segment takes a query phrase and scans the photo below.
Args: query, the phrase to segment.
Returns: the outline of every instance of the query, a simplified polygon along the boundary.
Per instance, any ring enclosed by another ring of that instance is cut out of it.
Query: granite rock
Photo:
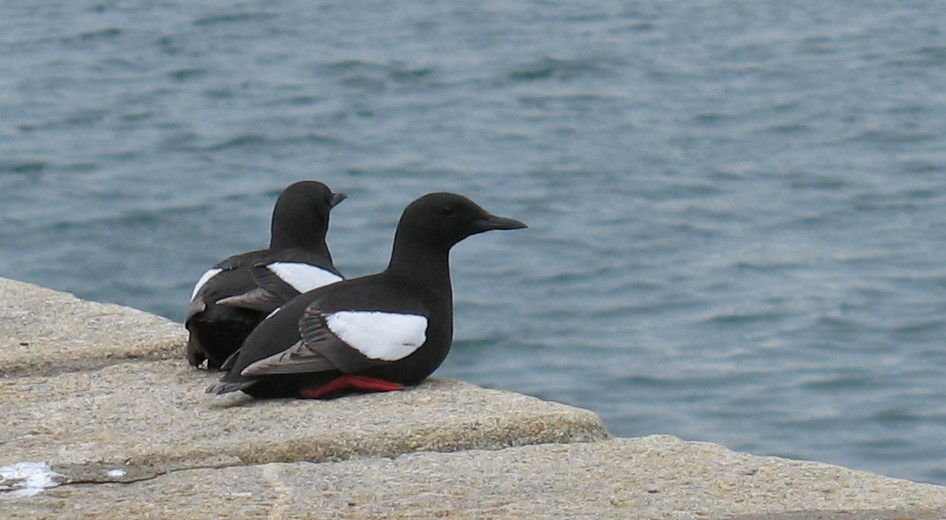
[[[152,314],[126,307],[83,300],[69,294],[26,283],[0,278],[0,377],[50,374],[95,368],[129,359],[169,359],[183,356],[187,335],[182,325]]]
[[[534,445],[493,451],[473,450],[456,453],[416,453],[390,458],[358,459],[332,463],[275,463],[215,469],[185,470],[130,484],[62,485],[28,498],[10,500],[6,505],[13,518],[46,515],[67,518],[176,518],[184,519],[254,517],[283,518],[581,518],[660,519],[740,517],[773,520],[799,520],[807,518],[935,518],[946,509],[946,488],[893,479],[824,464],[742,454],[709,443],[685,442],[668,435],[587,443]]]
[[[0,399],[4,404],[5,429],[0,430],[0,467],[28,462],[48,464],[57,475],[56,482],[135,480],[186,468],[303,461],[322,461],[374,456],[389,457],[416,451],[454,451],[468,449],[495,449],[538,443],[592,441],[610,437],[599,418],[589,411],[513,393],[486,389],[455,381],[432,379],[406,391],[346,396],[331,400],[255,400],[241,393],[218,397],[203,392],[219,375],[188,367],[183,360],[121,363],[94,370],[0,380]],[[110,478],[108,472],[121,469],[124,474]]]
[[[432,379],[403,392],[348,396],[332,400],[254,400],[242,394],[211,396],[203,392],[220,375],[190,368],[182,358],[186,333],[181,325],[133,309],[79,300],[71,295],[0,278],[0,400],[4,427],[0,432],[0,518],[305,518],[740,518],[744,520],[925,519],[946,517],[946,488],[888,478],[820,463],[752,456],[707,443],[687,442],[668,436],[613,440],[593,412],[449,380]]]

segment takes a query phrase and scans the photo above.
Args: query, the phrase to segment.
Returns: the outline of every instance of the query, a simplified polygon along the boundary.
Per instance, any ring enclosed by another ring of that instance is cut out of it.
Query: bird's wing
[[[265,312],[270,312],[298,294],[291,295],[288,299],[263,288],[257,288],[241,294],[220,299],[214,303],[226,306],[243,308]]]
[[[191,318],[207,309],[207,304],[201,299],[194,299],[189,306],[185,318],[185,323],[189,322]]]
[[[310,264],[293,262],[271,262],[256,264],[251,270],[254,282],[259,286],[247,292],[218,300],[216,304],[269,312],[304,292],[342,280],[339,276],[326,270]]]
[[[240,373],[245,376],[254,376],[339,370],[344,373],[354,373],[368,368],[393,362],[407,357],[419,348],[426,340],[427,318],[421,315],[371,311],[341,311],[323,314],[314,302],[306,308],[300,322],[300,341],[288,349],[249,365]]]
[[[341,281],[342,277],[326,269],[306,263],[298,262],[281,262],[277,261],[255,265],[252,271],[254,279],[259,286],[282,296],[289,295],[288,289],[295,291],[290,298],[326,285]]]
[[[203,274],[196,283],[194,288],[192,292],[191,301],[193,302],[197,301],[198,296],[201,295],[201,291],[210,279],[223,271],[223,269],[218,268],[214,268],[210,269]]]

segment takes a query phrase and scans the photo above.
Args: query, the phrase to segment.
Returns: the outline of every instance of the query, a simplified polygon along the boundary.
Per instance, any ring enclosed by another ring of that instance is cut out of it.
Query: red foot
[[[378,378],[368,376],[356,375],[343,375],[323,385],[314,388],[304,389],[300,391],[300,397],[310,399],[318,398],[337,391],[348,389],[373,392],[381,392],[403,390],[403,385]]]

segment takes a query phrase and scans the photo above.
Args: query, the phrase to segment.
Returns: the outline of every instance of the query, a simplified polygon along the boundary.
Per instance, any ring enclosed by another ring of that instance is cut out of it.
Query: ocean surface
[[[666,433],[756,453],[826,461],[900,477],[946,484],[946,9],[939,1],[769,2],[731,0],[372,2],[278,0],[223,2],[77,0],[70,2],[3,2],[0,14],[0,275],[182,319],[194,281],[226,255],[266,246],[273,201],[282,188],[299,179],[319,179],[351,197],[334,210],[329,240],[338,267],[352,277],[385,267],[396,222],[406,203],[429,191],[459,191],[495,213],[524,220],[531,229],[474,236],[456,247],[451,257],[456,307],[455,345],[438,375],[594,409],[618,436]]]

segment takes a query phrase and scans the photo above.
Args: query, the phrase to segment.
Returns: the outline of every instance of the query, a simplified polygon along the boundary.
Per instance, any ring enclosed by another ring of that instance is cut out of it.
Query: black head
[[[293,248],[300,247],[311,248],[323,246],[329,223],[329,215],[332,208],[347,197],[342,193],[334,193],[323,183],[315,181],[299,181],[285,188],[278,198],[274,208],[271,229],[271,239],[270,248]]]
[[[409,241],[415,244],[421,243],[448,248],[469,236],[491,230],[506,230],[526,228],[525,223],[512,219],[493,215],[469,199],[460,195],[451,193],[431,193],[416,199],[404,211],[398,225],[396,243],[400,240]]]

